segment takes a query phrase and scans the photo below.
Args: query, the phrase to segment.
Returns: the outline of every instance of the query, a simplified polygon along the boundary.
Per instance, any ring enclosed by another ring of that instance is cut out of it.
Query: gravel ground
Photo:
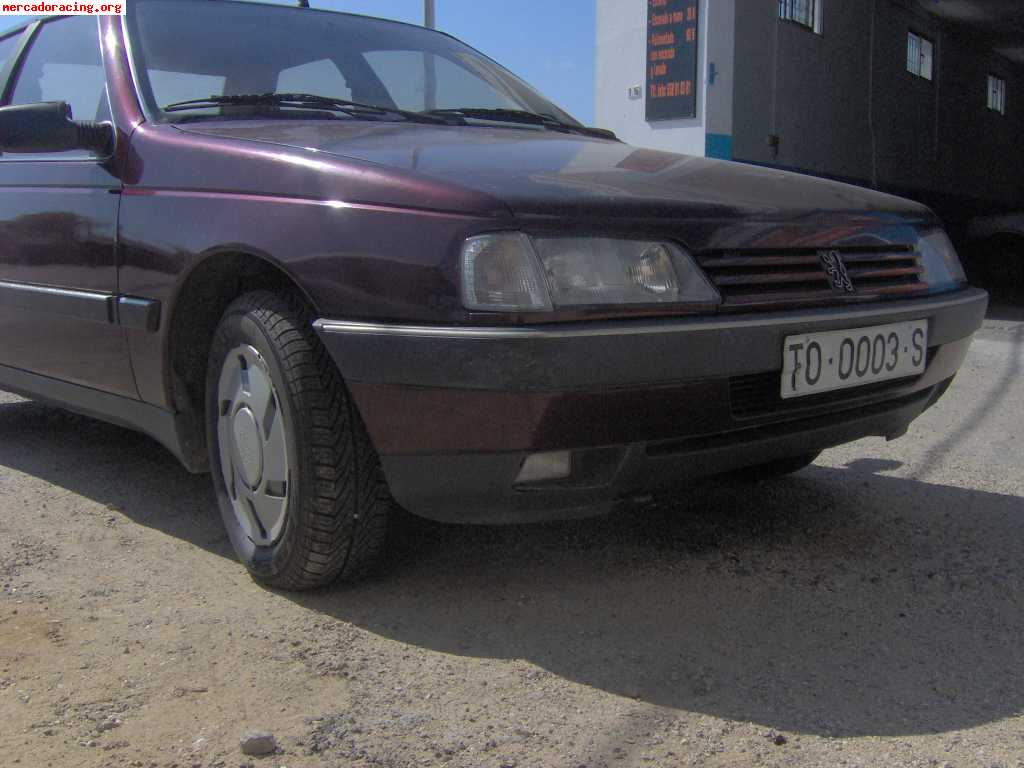
[[[1021,312],[993,312],[950,393],[897,443],[872,438],[825,453],[816,465],[789,479],[769,483],[702,487],[668,504],[572,523],[487,529],[408,522],[399,530],[381,575],[366,584],[297,596],[263,590],[234,561],[214,508],[208,477],[189,477],[160,446],[145,437],[11,396],[0,396],[0,751],[6,766],[209,766],[408,766],[1024,766],[1024,459],[1024,324]],[[246,757],[238,741],[253,730],[271,732],[280,746],[272,757]]]

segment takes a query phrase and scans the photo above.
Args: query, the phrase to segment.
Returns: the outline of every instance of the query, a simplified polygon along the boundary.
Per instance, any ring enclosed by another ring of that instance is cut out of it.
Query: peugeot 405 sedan
[[[957,255],[936,216],[920,204],[852,186],[768,169],[629,147],[607,131],[586,127],[495,62],[450,36],[415,26],[347,14],[226,0],[136,0],[120,17],[39,19],[0,38],[0,228],[0,387],[148,433],[195,473],[211,472],[225,527],[240,558],[257,580],[299,590],[364,575],[382,550],[388,518],[399,508],[442,521],[509,523],[594,514],[625,498],[683,490],[699,478],[727,473],[779,475],[805,467],[825,448],[868,436],[897,437],[947,390],[987,309],[987,294],[967,286]]]

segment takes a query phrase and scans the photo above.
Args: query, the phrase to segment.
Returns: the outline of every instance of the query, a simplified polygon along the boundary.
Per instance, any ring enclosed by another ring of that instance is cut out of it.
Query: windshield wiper
[[[302,109],[317,109],[343,113],[352,117],[378,117],[397,116],[413,122],[448,125],[465,123],[456,115],[447,116],[404,110],[398,108],[358,102],[337,98],[305,93],[265,93],[257,94],[217,95],[172,103],[161,107],[162,111],[170,113],[216,107],[229,106],[269,106]]]
[[[562,121],[547,113],[538,113],[520,109],[465,107],[454,109],[436,109],[427,111],[419,114],[444,117],[455,117],[515,123],[538,126],[550,130],[572,132],[595,137],[616,140],[615,134],[610,130],[579,125]]]
[[[469,125],[466,119],[473,119],[530,125],[549,130],[572,132],[593,137],[618,140],[613,131],[563,122],[548,114],[516,109],[467,107],[454,109],[437,109],[419,112],[308,93],[274,92],[259,94],[217,95],[177,102],[163,106],[162,111],[170,113],[227,106],[262,106],[322,110],[342,113],[354,118],[377,118],[395,116],[414,122],[442,125]]]

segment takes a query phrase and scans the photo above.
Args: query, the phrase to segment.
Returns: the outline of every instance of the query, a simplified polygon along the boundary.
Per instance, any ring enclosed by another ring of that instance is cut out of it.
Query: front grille
[[[934,397],[930,390],[924,392],[913,392],[883,399],[868,400],[848,416],[837,415],[830,413],[803,413],[789,419],[751,425],[744,428],[720,433],[648,444],[646,451],[648,457],[659,458],[688,453],[702,452],[756,442],[804,432],[812,428],[825,427],[837,428],[852,417],[858,419],[884,414],[910,404]]]
[[[781,371],[730,378],[730,398],[733,417],[737,419],[747,419],[773,416],[825,406],[851,403],[876,395],[883,395],[890,391],[898,389],[917,378],[912,377],[870,384],[858,387],[787,399],[781,398]]]
[[[855,289],[852,293],[834,289],[830,286],[818,249],[758,250],[734,250],[701,253],[697,257],[698,263],[721,294],[724,309],[767,309],[781,307],[844,303],[911,296],[927,291],[927,285],[921,281],[920,254],[909,247],[888,246],[835,249],[840,255]]]
[[[781,370],[731,377],[729,381],[731,413],[737,420],[773,417],[827,406],[844,405],[853,405],[872,400],[882,399],[891,392],[898,390],[920,379],[919,375],[818,394],[786,399],[781,398]],[[926,354],[925,371],[930,367],[939,347],[930,347]]]

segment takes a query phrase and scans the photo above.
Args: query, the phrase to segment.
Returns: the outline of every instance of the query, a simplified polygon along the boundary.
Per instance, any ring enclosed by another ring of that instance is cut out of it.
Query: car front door
[[[10,381],[11,369],[137,398],[124,329],[116,323],[116,227],[121,183],[110,164],[86,150],[54,153],[0,155],[0,365],[7,367]],[[96,18],[84,16],[51,19],[30,27],[17,48],[5,69],[12,73],[4,91],[5,106],[63,100],[71,106],[75,120],[110,120],[110,110]],[[38,386],[45,380],[31,379]]]

